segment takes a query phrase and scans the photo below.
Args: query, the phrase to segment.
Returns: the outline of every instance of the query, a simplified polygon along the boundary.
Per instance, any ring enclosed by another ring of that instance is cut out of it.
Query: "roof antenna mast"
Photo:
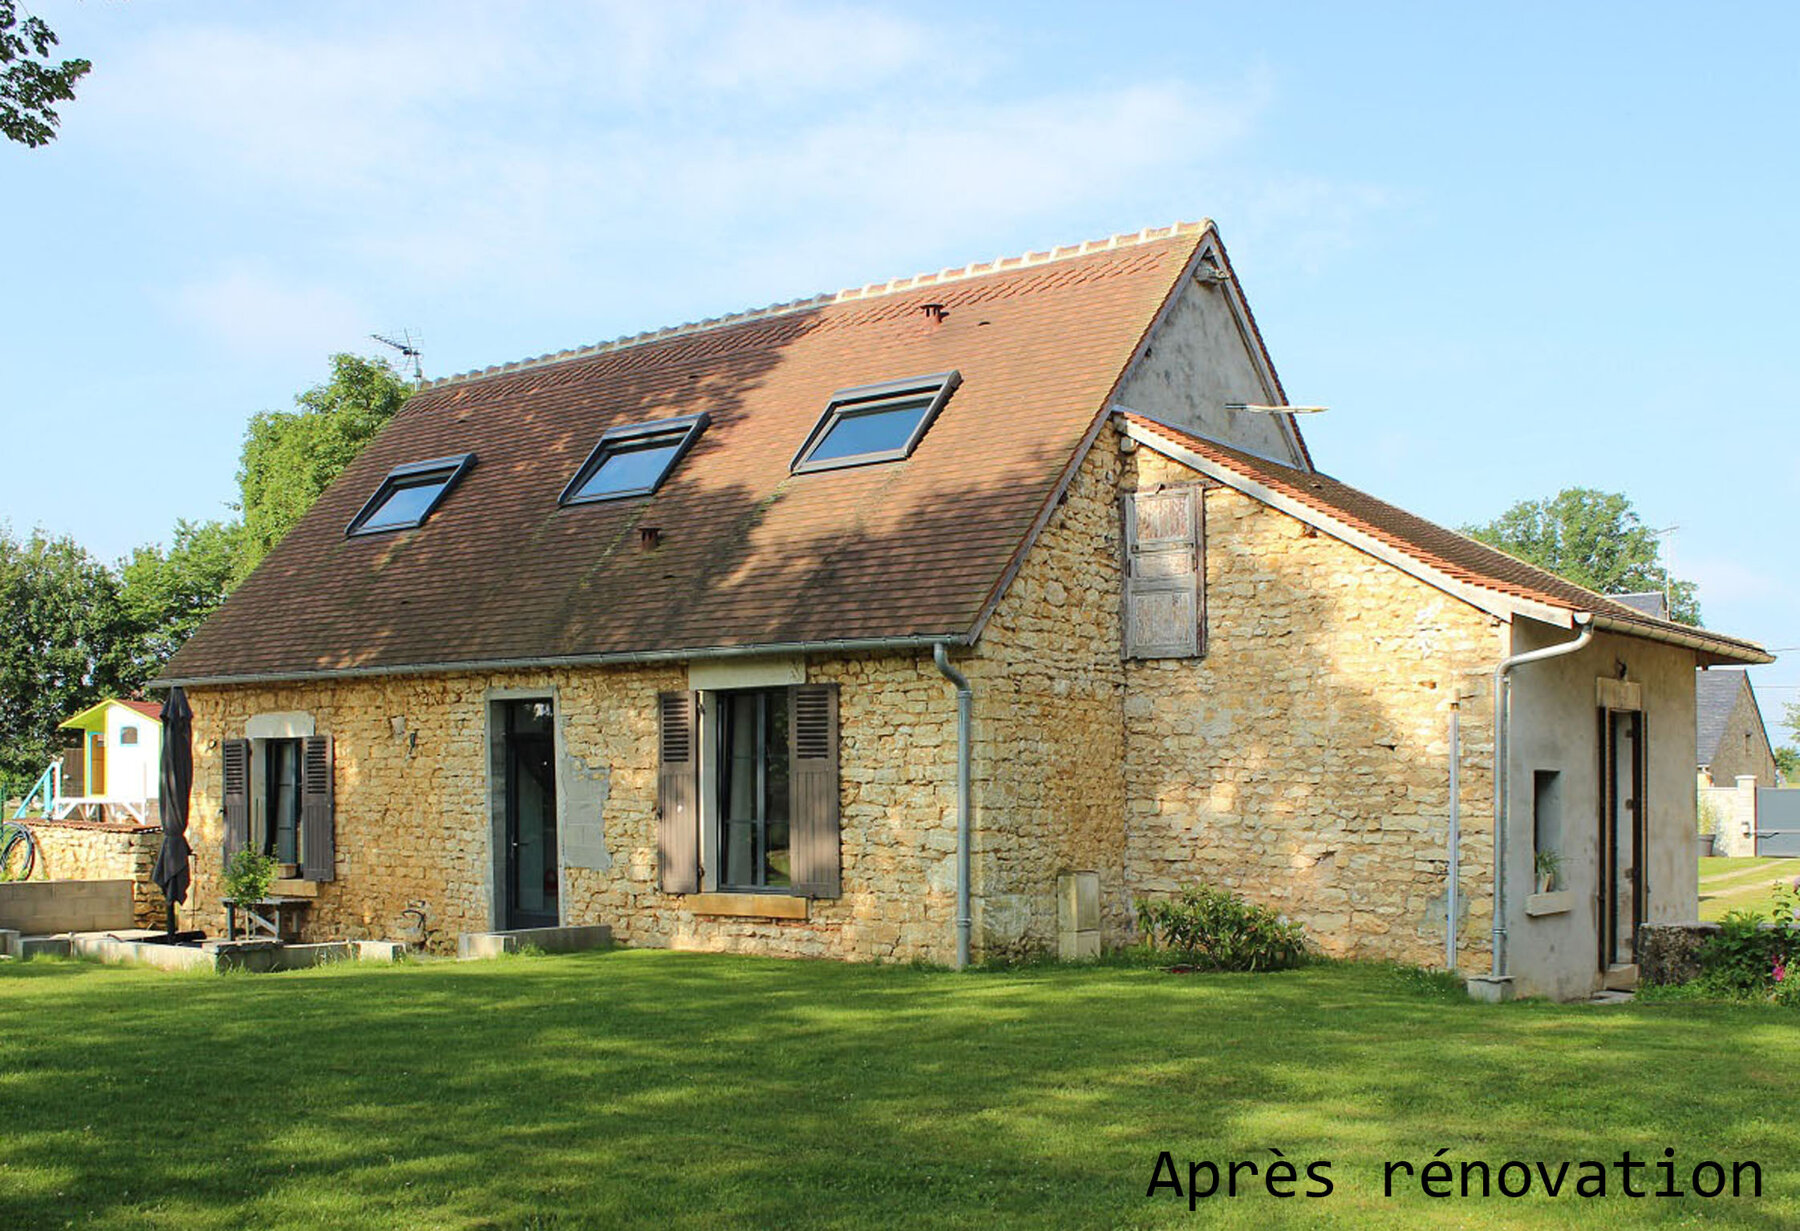
[[[421,359],[422,351],[416,344],[409,330],[403,330],[401,341],[377,334],[368,335],[374,340],[398,351],[405,358],[410,358],[413,363],[413,377],[416,384],[423,384],[423,379]]]

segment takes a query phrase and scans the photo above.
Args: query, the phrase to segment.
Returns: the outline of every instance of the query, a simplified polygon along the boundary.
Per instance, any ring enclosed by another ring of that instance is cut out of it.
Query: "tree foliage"
[[[1601,594],[1659,591],[1668,595],[1673,620],[1698,626],[1700,613],[1695,583],[1675,579],[1660,561],[1660,545],[1657,535],[1645,525],[1625,495],[1571,487],[1546,500],[1521,501],[1484,526],[1464,527],[1464,533]]]
[[[110,570],[69,537],[50,537],[38,530],[22,541],[0,525],[0,771],[12,784],[37,776],[52,755],[58,723],[117,690],[129,667],[119,581]]]
[[[286,535],[326,488],[406,401],[412,390],[385,360],[338,353],[331,358],[331,379],[296,396],[296,411],[266,411],[253,416],[246,431],[238,477],[243,517],[243,549],[237,577],[241,579]]]
[[[92,69],[87,59],[66,59],[59,63],[49,60],[51,49],[59,43],[56,35],[41,18],[30,16],[19,22],[16,0],[0,0],[0,125],[0,133],[8,139],[34,149],[54,139],[59,120],[54,104],[73,100],[76,83]]]
[[[119,568],[124,644],[120,683],[129,689],[146,683],[222,602],[240,573],[244,531],[238,522],[180,520],[168,549],[153,545],[138,548]]]

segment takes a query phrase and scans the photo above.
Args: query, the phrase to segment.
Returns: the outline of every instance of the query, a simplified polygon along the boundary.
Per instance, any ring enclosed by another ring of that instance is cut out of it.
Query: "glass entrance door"
[[[551,701],[525,701],[505,702],[506,852],[506,928],[553,927],[560,924],[553,725],[555,712]]]

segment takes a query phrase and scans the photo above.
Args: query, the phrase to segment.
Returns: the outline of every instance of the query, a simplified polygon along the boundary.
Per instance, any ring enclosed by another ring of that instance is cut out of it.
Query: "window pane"
[[[422,518],[434,499],[448,482],[448,476],[440,474],[417,481],[396,485],[382,502],[361,524],[359,529],[375,529],[416,524]]]
[[[791,885],[791,865],[789,831],[790,796],[789,789],[789,738],[787,698],[783,692],[766,693],[768,718],[766,725],[765,760],[765,836],[764,883],[772,886]]]
[[[279,740],[268,743],[267,772],[269,803],[267,812],[269,823],[269,851],[280,863],[298,863],[298,823],[301,787],[299,770],[300,748],[298,741]]]
[[[862,411],[848,411],[841,416],[807,458],[808,462],[831,460],[871,453],[902,450],[931,403],[930,396],[906,402],[882,404],[879,408]]]
[[[609,447],[601,464],[575,494],[576,499],[649,489],[658,483],[677,452],[685,433],[654,437],[617,448]]]

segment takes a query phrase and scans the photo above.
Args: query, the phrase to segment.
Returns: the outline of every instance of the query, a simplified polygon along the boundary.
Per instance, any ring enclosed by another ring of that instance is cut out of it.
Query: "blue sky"
[[[1292,399],[1333,408],[1304,425],[1321,468],[1438,521],[1459,525],[1574,484],[1624,491],[1668,538],[1676,571],[1699,582],[1707,624],[1779,647],[1800,645],[1791,515],[1800,481],[1795,300],[1799,11],[1790,6],[1337,5],[243,4],[32,0],[74,54],[97,65],[49,148],[0,147],[7,257],[0,306],[0,422],[7,455],[0,519],[72,534],[106,558],[166,536],[175,519],[225,515],[244,418],[323,378],[331,351],[377,351],[368,333],[413,329],[434,376],[825,290],[1203,215],[1217,220]],[[1756,674],[1770,718],[1800,695],[1800,655]]]

